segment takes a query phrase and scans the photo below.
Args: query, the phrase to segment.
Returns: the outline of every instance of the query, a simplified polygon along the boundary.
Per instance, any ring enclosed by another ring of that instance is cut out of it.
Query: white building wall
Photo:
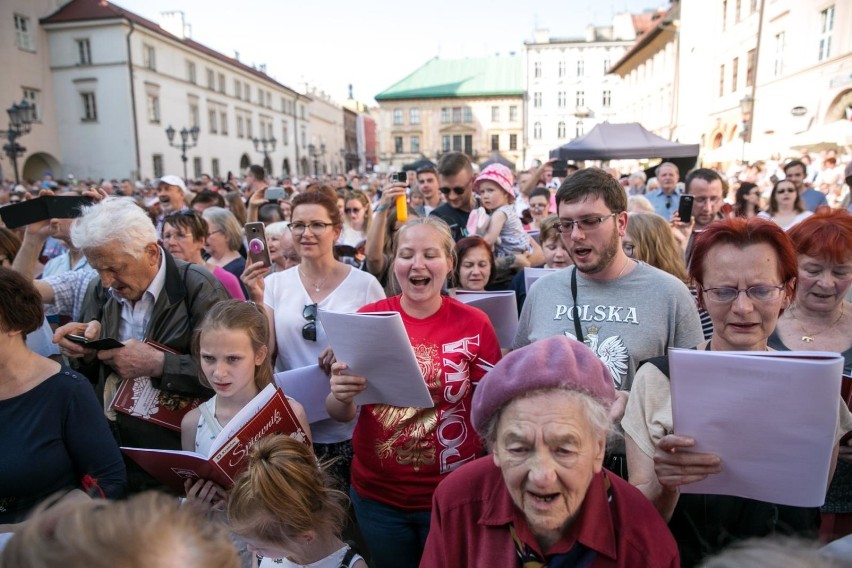
[[[343,154],[345,143],[342,106],[336,103],[324,93],[318,90],[308,92],[313,99],[308,108],[310,128],[308,133],[309,143],[313,145],[317,154],[324,145],[325,153],[321,155],[311,156],[306,149],[305,155],[309,161],[310,174],[320,174],[345,173]]]

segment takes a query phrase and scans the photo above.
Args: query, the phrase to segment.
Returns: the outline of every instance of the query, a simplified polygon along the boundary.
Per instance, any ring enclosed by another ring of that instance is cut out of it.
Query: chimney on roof
[[[544,43],[549,43],[550,37],[549,29],[536,29],[534,32],[534,42],[539,44]]]
[[[259,63],[258,70],[261,72],[265,74],[267,73],[267,65],[264,63],[260,64]]]
[[[237,61],[239,61],[240,57],[240,52],[235,50],[234,53],[234,59]]]
[[[592,24],[588,24],[585,29],[585,42],[594,42],[596,38],[596,27]]]
[[[167,32],[181,39],[187,39],[190,35],[191,27],[185,21],[185,16],[183,11],[169,11],[160,13],[160,27]]]

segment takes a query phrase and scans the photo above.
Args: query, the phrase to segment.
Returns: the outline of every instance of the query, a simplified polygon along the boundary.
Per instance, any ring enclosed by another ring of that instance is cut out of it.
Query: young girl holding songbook
[[[310,566],[314,568],[367,568],[364,560],[339,537],[345,521],[346,495],[332,488],[326,471],[319,466],[311,449],[298,441],[284,436],[270,436],[256,443],[250,452],[248,468],[238,478],[230,494],[227,509],[229,528],[244,541],[249,549],[264,557],[259,568]]]
[[[198,362],[201,382],[217,393],[209,400],[186,414],[181,423],[182,449],[207,455],[215,438],[234,416],[265,387],[272,382],[272,371],[267,344],[268,330],[265,313],[253,303],[227,299],[218,303],[207,313],[194,337],[193,352]],[[210,480],[186,480],[187,499],[204,501],[214,508],[222,508],[226,496],[224,489]],[[311,436],[303,407],[296,401],[288,398],[289,403],[306,433]]]

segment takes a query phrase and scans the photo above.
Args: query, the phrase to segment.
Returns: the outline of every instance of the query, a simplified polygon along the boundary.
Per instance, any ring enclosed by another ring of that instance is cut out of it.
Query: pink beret
[[[616,395],[610,372],[603,362],[584,344],[564,336],[553,336],[536,342],[509,353],[484,376],[474,392],[471,412],[473,425],[480,435],[485,435],[485,429],[492,416],[502,407],[517,397],[531,391],[552,388],[561,388],[583,392],[608,405],[614,400]]]
[[[513,186],[514,180],[514,176],[509,168],[499,163],[495,163],[488,166],[478,175],[474,182],[474,188],[477,189],[480,182],[487,180],[497,183],[499,187],[509,194],[511,201],[514,201],[515,195]]]

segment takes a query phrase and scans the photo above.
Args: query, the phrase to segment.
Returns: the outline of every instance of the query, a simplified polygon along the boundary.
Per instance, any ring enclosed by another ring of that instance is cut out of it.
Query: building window
[[[453,144],[453,151],[462,151],[462,136],[460,135],[454,135],[452,136]]]
[[[509,137],[509,150],[512,151],[516,151],[517,149],[517,134],[510,134]]]
[[[32,36],[31,21],[29,17],[18,14],[14,14],[14,21],[16,36],[16,44],[19,49],[30,51],[35,51],[34,44]]]
[[[234,82],[234,89],[235,97],[239,100],[243,99],[242,98],[242,84],[239,80],[235,79]]]
[[[250,102],[251,98],[251,88],[250,84],[246,83],[244,83],[243,96],[244,100]]]
[[[741,0],[736,0],[735,3],[735,11],[734,15],[735,19],[735,22],[739,22],[741,19]]]
[[[410,153],[420,153],[420,137],[417,135],[414,136],[411,136],[410,141]]]
[[[609,90],[604,90],[602,93],[602,104],[603,108],[610,108],[611,106],[611,91]]]
[[[419,108],[411,108],[409,111],[409,123],[412,125],[419,125],[421,121],[420,120],[420,113]]]
[[[143,66],[149,70],[156,71],[156,56],[155,51],[153,46],[147,45],[143,45]]]
[[[560,121],[557,126],[557,138],[561,140],[565,137],[566,127],[565,123],[564,121]]]
[[[147,95],[147,116],[149,123],[158,124],[160,123],[160,112],[159,97],[154,95]]]
[[[215,110],[212,109],[208,111],[209,125],[209,131],[211,134],[215,134],[218,132],[217,123],[217,114]]]
[[[758,0],[750,0],[750,13],[754,13],[757,9],[758,5]]]
[[[540,92],[534,92],[533,95],[533,104],[534,108],[540,108],[542,105],[542,93]]]
[[[306,129],[304,125],[300,125],[300,131],[301,147],[304,148],[306,147]]]
[[[560,60],[558,63],[558,77],[562,78],[563,76],[564,78],[566,68],[566,64],[564,60]]]
[[[473,121],[473,116],[471,107],[465,107],[463,108],[464,120],[465,123],[472,123]]]
[[[40,111],[40,91],[35,89],[25,88],[23,90],[23,99],[29,103],[33,110],[35,121],[40,122],[42,117]]]
[[[739,60],[737,56],[732,62],[732,71],[731,92],[736,92],[738,88],[738,74]]]
[[[582,120],[578,120],[575,125],[575,137],[580,137],[584,135],[584,127],[583,122]]]
[[[820,27],[818,60],[822,61],[829,58],[831,54],[831,43],[835,10],[834,4],[820,12]]]
[[[490,146],[491,151],[499,151],[499,134],[492,134],[490,138],[491,142],[491,148]]]
[[[577,92],[576,90],[575,100],[576,104],[575,106],[579,108],[585,106],[585,95],[584,91],[580,90],[578,90]]]
[[[196,79],[196,67],[195,63],[187,60],[186,63],[186,74],[188,83],[196,84],[197,80]]]
[[[541,63],[540,61],[536,61],[535,63],[534,61],[534,77],[536,78],[540,78],[541,76]]]
[[[153,174],[155,178],[159,178],[163,176],[164,171],[163,164],[163,156],[160,154],[155,154],[152,156],[153,170]]]
[[[94,92],[85,92],[81,93],[82,107],[82,121],[86,122],[97,121],[97,115],[96,98]]]
[[[200,127],[200,117],[199,108],[197,104],[190,104],[189,108],[190,128],[196,127]]]
[[[557,103],[559,108],[564,108],[566,105],[566,92],[564,91],[559,91],[558,94],[558,98],[557,96],[558,103]]]
[[[579,77],[583,77],[584,75],[584,60],[580,58],[577,62],[577,76]]]
[[[220,166],[219,159],[217,158],[212,158],[211,161],[211,173],[213,177],[219,177],[220,175]]]
[[[250,139],[253,138],[253,122],[251,117],[249,116],[250,117],[246,117],[246,137]]]
[[[272,95],[270,91],[266,91],[266,107],[270,109],[272,108]]]
[[[220,111],[219,116],[220,114],[220,129],[222,135],[228,135],[228,128],[227,111]]]
[[[535,122],[533,128],[533,138],[537,140],[541,140],[541,123],[539,122]]]
[[[92,61],[91,60],[91,56],[90,41],[88,38],[76,40],[78,56],[78,65],[90,65]]]
[[[783,72],[784,64],[785,38],[785,32],[782,31],[776,34],[774,40],[774,57],[773,76],[776,77],[780,76]]]
[[[603,73],[607,75],[609,68],[611,64],[611,60],[609,58],[605,58],[603,61]]]
[[[754,84],[755,80],[754,73],[755,75],[755,64],[756,48],[748,51],[747,58],[747,63],[746,86],[751,88]]]
[[[461,123],[461,107],[453,107],[452,110],[452,122],[455,123]]]
[[[720,97],[724,95],[725,75],[725,66],[723,63],[720,67],[719,80],[719,95]]]
[[[206,78],[207,88],[210,90],[214,90],[215,86],[215,74],[213,69],[207,68],[206,71]]]
[[[518,107],[515,105],[513,105],[509,107],[509,121],[512,122],[517,122],[518,118]]]
[[[400,155],[403,151],[403,137],[401,136],[395,136],[394,139],[394,143],[395,153]]]
[[[288,124],[286,121],[282,122],[282,143],[285,147],[289,145],[289,129]]]
[[[448,107],[442,107],[441,110],[441,123],[444,124],[448,124],[450,121],[450,111]]]
[[[449,135],[445,135],[443,136],[442,137],[442,152],[447,152],[451,151],[451,138]]]
[[[400,107],[393,110],[393,125],[398,126],[403,124],[403,111]]]
[[[219,72],[218,77],[218,89],[220,93],[224,94],[226,91],[226,78],[224,74]]]
[[[499,122],[500,120],[500,107],[498,106],[492,106],[491,109],[491,121],[494,122]]]
[[[469,156],[473,156],[473,135],[464,135],[464,153]]]
[[[193,157],[193,176],[198,179],[202,173],[202,157]]]
[[[726,31],[727,23],[727,0],[722,1],[721,27],[722,31]]]

